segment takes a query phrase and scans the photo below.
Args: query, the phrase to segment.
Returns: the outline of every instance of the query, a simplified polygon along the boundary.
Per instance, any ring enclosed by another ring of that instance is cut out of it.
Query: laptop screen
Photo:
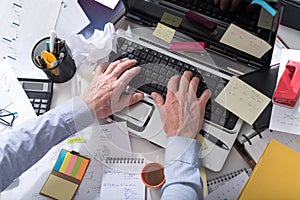
[[[258,68],[268,68],[270,64],[280,18],[280,9],[278,9],[278,5],[272,4],[272,6],[278,11],[274,18],[268,12],[258,5],[254,5],[249,2],[242,0],[238,7],[234,11],[230,9],[221,11],[219,4],[214,4],[214,0],[140,0],[123,0],[126,10],[126,16],[139,21],[149,26],[153,26],[155,27],[158,22],[161,22],[162,16],[167,13],[180,18],[182,20],[179,27],[171,27],[190,36],[197,41],[202,41],[206,42],[207,50],[226,56]],[[229,46],[220,42],[220,40],[231,23],[241,28],[262,39],[271,45],[272,48],[260,58],[254,56]],[[191,19],[191,15],[196,20]]]

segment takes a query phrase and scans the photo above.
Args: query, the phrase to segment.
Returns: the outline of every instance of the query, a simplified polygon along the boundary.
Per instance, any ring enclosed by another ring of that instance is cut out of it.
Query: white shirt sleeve
[[[0,191],[3,191],[14,179],[18,177],[46,154],[50,148],[61,142],[73,134],[79,131],[93,123],[94,118],[87,106],[81,99],[80,97],[75,97],[70,100],[38,117],[31,119],[20,125],[15,127],[11,130],[7,131],[1,135],[0,144]]]
[[[203,194],[203,190],[202,181],[200,176],[199,163],[199,153],[201,148],[201,144],[197,140],[189,138],[177,136],[167,138],[167,144],[165,156],[164,174],[165,174],[166,181],[162,188],[162,200],[171,199],[169,200],[183,199],[187,199],[191,200],[198,199],[204,199]]]

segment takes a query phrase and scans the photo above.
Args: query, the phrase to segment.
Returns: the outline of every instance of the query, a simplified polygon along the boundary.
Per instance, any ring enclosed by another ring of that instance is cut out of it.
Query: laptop
[[[229,111],[217,104],[214,100],[232,77],[248,73],[260,69],[269,68],[279,23],[280,9],[278,5],[271,5],[278,10],[276,17],[272,17],[259,6],[254,6],[246,16],[244,9],[248,8],[248,2],[242,0],[236,12],[221,11],[218,5],[214,5],[212,0],[186,0],[182,1],[176,0],[122,0],[125,7],[125,14],[115,23],[118,35],[117,52],[110,55],[110,61],[125,57],[137,60],[142,69],[141,73],[130,82],[128,91],[135,90],[145,93],[145,99],[141,102],[111,116],[112,121],[126,121],[131,135],[144,138],[161,147],[166,147],[166,137],[158,110],[150,95],[154,91],[166,96],[166,84],[172,75],[181,74],[188,69],[201,79],[197,93],[198,97],[208,87],[212,92],[212,97],[206,108],[204,130],[222,141],[231,149],[241,128],[243,121]],[[273,47],[260,58],[251,55],[219,42],[221,38],[231,23],[235,24],[269,43]],[[159,22],[177,30],[171,42],[206,42],[206,50],[201,52],[192,52],[188,51],[172,52],[168,50],[170,44],[152,34]],[[199,157],[203,166],[213,171],[221,171],[230,151],[216,145],[208,140],[205,140]],[[198,22],[187,17],[187,13],[195,14],[212,26]],[[163,16],[172,16],[170,21],[180,21],[180,25],[177,26],[162,19]]]

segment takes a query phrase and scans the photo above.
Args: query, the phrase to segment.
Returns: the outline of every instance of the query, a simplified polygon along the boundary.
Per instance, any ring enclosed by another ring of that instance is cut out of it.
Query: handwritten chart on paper
[[[222,91],[217,97],[215,101],[233,113],[238,116],[249,124],[252,125],[254,122],[269,103],[270,99],[266,96],[244,82],[237,78],[233,77]]]

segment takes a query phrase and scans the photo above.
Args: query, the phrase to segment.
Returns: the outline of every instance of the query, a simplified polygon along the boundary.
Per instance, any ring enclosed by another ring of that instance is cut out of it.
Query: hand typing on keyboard
[[[214,0],[215,5],[216,4],[220,4],[220,9],[224,11],[224,10],[229,9],[231,11],[232,11],[236,10],[239,5],[241,0]]]
[[[164,125],[164,129],[168,137],[173,136],[182,136],[190,138],[195,138],[198,133],[202,127],[204,122],[204,117],[206,104],[210,98],[211,94],[207,88],[198,99],[196,92],[200,81],[198,77],[194,76],[190,71],[185,71],[181,77],[177,75],[173,76],[168,82],[166,98],[164,99],[160,94],[156,92],[152,92],[151,96],[154,100],[158,108],[160,113],[161,119]]]
[[[135,93],[124,95],[123,91],[124,91],[129,82],[140,72],[140,67],[134,67],[136,64],[136,60],[130,60],[127,58],[126,58],[113,62],[108,66],[104,64],[99,65],[96,69],[96,73],[93,78],[88,87],[85,91],[81,96],[88,106],[97,118],[104,119],[112,114],[117,112],[128,106],[136,103],[143,99],[144,95],[141,93]]]

